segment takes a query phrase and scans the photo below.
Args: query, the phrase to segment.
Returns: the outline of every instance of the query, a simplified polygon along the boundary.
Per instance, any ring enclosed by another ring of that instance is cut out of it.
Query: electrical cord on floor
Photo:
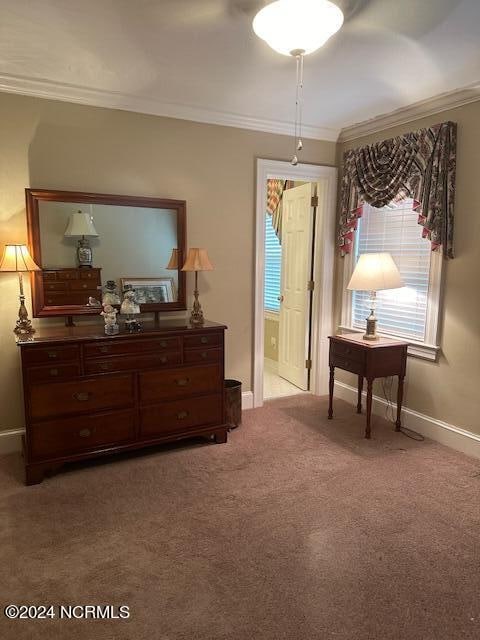
[[[387,404],[385,411],[385,419],[395,424],[394,411],[393,403],[392,399],[393,377],[389,377],[387,378],[382,378],[382,389]],[[400,432],[405,436],[416,441],[423,442],[424,438],[421,434],[405,427],[401,427]]]

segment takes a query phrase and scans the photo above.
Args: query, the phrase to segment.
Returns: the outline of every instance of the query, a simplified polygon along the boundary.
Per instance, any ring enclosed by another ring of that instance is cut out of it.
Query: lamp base
[[[204,323],[204,318],[202,309],[199,300],[199,294],[198,289],[195,289],[194,294],[194,301],[191,313],[190,320],[190,324],[193,326],[202,326]]]
[[[366,320],[367,323],[366,332],[363,337],[364,340],[374,341],[379,340],[379,336],[377,335],[376,330],[377,321],[372,309],[370,316]]]
[[[35,328],[33,327],[29,318],[28,317],[28,313],[24,303],[25,299],[23,295],[20,295],[20,301],[19,316],[14,327],[13,331],[19,340],[27,340],[32,339],[35,332]]]

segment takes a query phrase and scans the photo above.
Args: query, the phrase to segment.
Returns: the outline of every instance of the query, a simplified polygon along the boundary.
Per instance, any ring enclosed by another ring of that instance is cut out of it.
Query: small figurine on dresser
[[[119,326],[116,318],[118,311],[114,307],[109,304],[103,304],[103,310],[100,315],[104,316],[105,328],[105,335],[115,335],[119,333]]]
[[[108,280],[105,285],[102,300],[103,305],[107,304],[112,305],[120,305],[121,301],[120,296],[118,292],[116,282],[113,280]]]
[[[133,333],[141,331],[142,327],[141,323],[136,316],[140,315],[140,308],[135,297],[135,291],[131,289],[126,289],[124,292],[124,298],[121,305],[120,312],[121,314],[126,316],[125,325],[126,330]]]

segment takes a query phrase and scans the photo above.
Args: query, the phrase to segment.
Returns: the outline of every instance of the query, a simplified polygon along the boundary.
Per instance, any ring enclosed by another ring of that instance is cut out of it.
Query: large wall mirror
[[[186,244],[186,201],[87,193],[26,189],[26,195],[29,242],[33,257],[42,270],[32,274],[32,292],[33,316],[38,317],[97,314],[102,310],[97,305],[105,291],[115,286],[120,298],[124,289],[133,288],[142,312],[151,312],[186,309],[185,273],[180,271]]]

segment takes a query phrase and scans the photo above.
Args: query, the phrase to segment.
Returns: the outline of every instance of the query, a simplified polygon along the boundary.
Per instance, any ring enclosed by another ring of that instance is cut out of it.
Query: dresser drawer
[[[91,450],[108,445],[115,445],[133,441],[135,436],[135,415],[133,411],[125,411],[107,414],[77,417],[51,421],[31,425],[28,436],[29,454],[34,460],[58,457],[87,450]]]
[[[83,279],[79,280],[73,280],[67,284],[69,284],[69,289],[72,291],[95,290],[96,290],[96,282]]]
[[[85,306],[88,302],[88,298],[98,296],[98,292],[95,288],[83,291],[68,291],[60,292],[62,291],[45,292],[45,304],[48,306]]]
[[[79,269],[79,275],[81,280],[91,280],[96,282],[94,283],[100,283],[100,269]]]
[[[40,419],[52,416],[89,412],[129,406],[133,404],[134,398],[133,380],[131,374],[122,376],[111,376],[65,382],[61,382],[46,384],[32,384],[30,388],[30,411],[32,419]]]
[[[332,342],[332,347],[331,345],[332,352],[335,356],[339,356],[347,359],[348,360],[355,360],[363,363],[365,359],[365,351],[361,346],[357,347],[347,344],[340,342]]]
[[[357,360],[344,357],[331,353],[330,356],[330,366],[337,367],[355,374],[364,375],[365,371],[364,363]]]
[[[34,367],[27,369],[29,383],[53,381],[72,378],[76,377],[80,375],[80,366],[76,364],[53,364],[49,366]]]
[[[175,337],[169,338],[159,338],[144,340],[139,339],[132,341],[105,341],[88,343],[84,347],[84,355],[89,358],[92,357],[100,357],[106,355],[115,355],[132,354],[140,352],[153,351],[180,351],[180,343],[179,338]]]
[[[26,364],[37,364],[58,363],[78,361],[79,359],[79,349],[78,345],[58,346],[52,346],[50,347],[37,347],[25,348],[23,352],[23,359]]]
[[[173,370],[144,372],[139,375],[140,398],[142,403],[153,403],[172,398],[189,396],[197,394],[216,393],[220,392],[224,386],[221,377],[221,369],[218,363],[200,367],[178,368]]]
[[[44,291],[50,292],[51,291],[65,291],[66,289],[66,284],[63,282],[48,281],[44,283]]]
[[[42,271],[42,277],[44,282],[49,281],[55,281],[56,279],[56,275],[57,275],[55,271]]]
[[[185,336],[184,341],[184,345],[186,349],[202,347],[220,345],[222,338],[222,334],[218,333],[207,333],[209,334],[189,335]]]
[[[114,357],[104,359],[91,359],[86,361],[85,366],[85,371],[87,375],[98,373],[144,369],[171,366],[181,364],[181,356],[180,352],[167,353],[160,353],[144,354],[136,356]]]
[[[77,280],[79,277],[79,270],[73,269],[69,270],[63,270],[57,271],[57,280]]]
[[[142,409],[141,414],[141,437],[145,439],[151,437],[175,433],[180,433],[186,430],[201,426],[218,425],[222,423],[222,395],[213,395],[199,398],[180,400]]]
[[[206,362],[218,362],[222,360],[223,354],[223,350],[220,348],[210,348],[208,349],[193,349],[185,351],[185,363],[190,364]]]

